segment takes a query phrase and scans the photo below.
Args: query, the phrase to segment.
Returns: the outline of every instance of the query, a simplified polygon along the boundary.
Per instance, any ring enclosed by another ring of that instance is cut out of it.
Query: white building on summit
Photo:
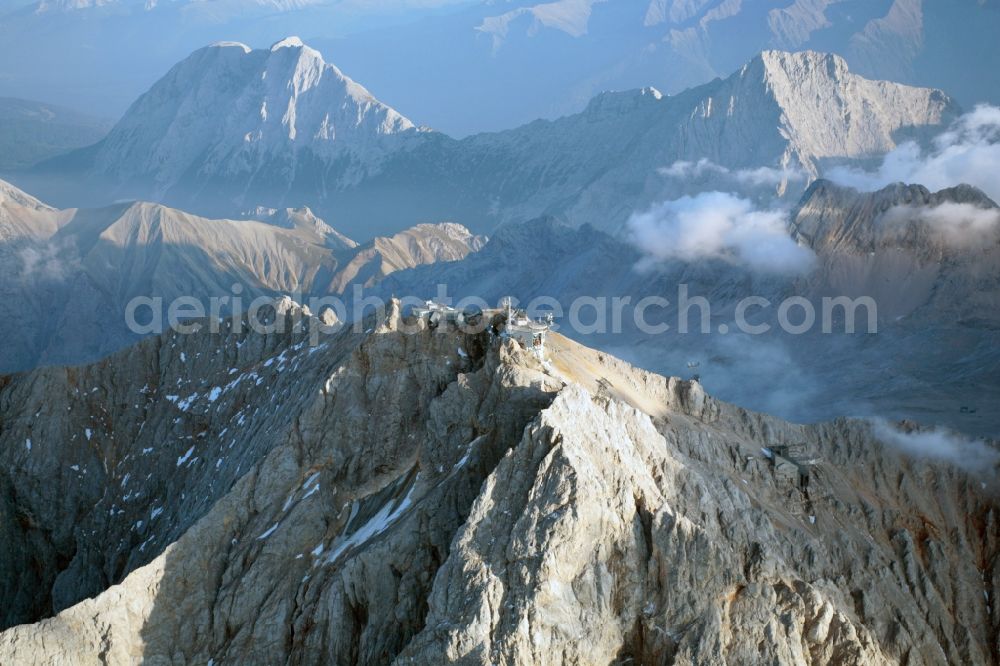
[[[501,305],[506,316],[503,334],[518,341],[527,349],[532,350],[539,354],[544,353],[545,340],[553,322],[551,313],[541,320],[530,319],[525,312],[513,308],[510,297],[504,299]]]
[[[501,303],[500,309],[491,309],[484,311],[475,306],[459,309],[443,304],[428,300],[424,304],[414,307],[411,312],[414,316],[427,320],[432,328],[446,323],[459,326],[470,326],[487,325],[492,321],[493,331],[502,337],[516,340],[526,349],[532,351],[540,356],[544,355],[546,338],[553,325],[553,318],[551,314],[539,319],[531,319],[525,311],[514,308],[510,297],[506,297]]]

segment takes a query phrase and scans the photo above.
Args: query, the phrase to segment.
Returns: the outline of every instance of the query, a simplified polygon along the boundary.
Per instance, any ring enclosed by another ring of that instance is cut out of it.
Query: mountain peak
[[[791,52],[768,50],[761,53],[721,84],[721,89],[712,97],[728,101],[731,107],[742,99],[751,102],[759,116],[763,97],[770,98],[783,135],[792,141],[792,156],[812,175],[818,175],[818,159],[848,157],[854,159],[882,154],[896,148],[895,135],[899,129],[943,124],[957,115],[958,107],[946,94],[937,89],[916,87],[886,81],[870,80],[851,72],[845,60],[837,55],[812,51]]]
[[[619,117],[642,108],[651,108],[655,104],[663,99],[664,95],[654,87],[641,88],[621,91],[605,91],[592,98],[588,104],[584,112],[590,118],[608,117]]]
[[[809,50],[792,52],[772,49],[761,52],[755,59],[760,61],[768,72],[778,70],[787,72],[794,70],[823,70],[834,79],[849,73],[848,64],[840,55]]]
[[[863,192],[849,186],[839,184],[826,179],[817,179],[806,190],[802,197],[799,207],[805,206],[812,202],[823,200],[865,198],[878,202],[883,205],[900,205],[907,204],[934,205],[946,202],[971,204],[984,208],[996,208],[998,204],[977,187],[963,183],[934,192],[920,184],[899,182],[891,183],[878,190],[870,192]]]
[[[256,210],[254,218],[280,228],[289,229],[300,229],[315,234],[323,239],[326,246],[336,250],[347,250],[356,248],[358,243],[337,231],[316,215],[308,206],[297,208],[286,208],[278,210]]]
[[[284,156],[293,151],[322,163],[338,162],[362,173],[379,160],[394,135],[415,130],[414,124],[348,77],[296,37],[288,37],[266,50],[254,50],[241,43],[223,42],[197,51],[174,67],[137,100],[99,146],[94,162],[95,172],[112,175],[126,183],[153,174],[158,189],[143,195],[156,199],[183,181],[200,189],[206,175],[240,178],[240,174],[273,174],[275,181],[290,175]]]
[[[939,463],[892,426],[847,419],[805,427],[719,402],[696,381],[656,375],[551,332],[538,352],[504,336],[401,316],[400,302],[311,346],[305,311],[285,297],[262,313],[280,334],[263,333],[248,320],[186,335],[167,333],[93,365],[6,377],[0,389],[0,462],[13,479],[39,492],[8,493],[5,509],[36,521],[7,520],[5,538],[15,552],[73,552],[73,577],[53,558],[6,557],[8,575],[27,590],[4,609],[0,662],[150,661],[298,663],[336,652],[337,644],[400,663],[441,663],[459,644],[474,663],[612,663],[629,654],[639,663],[658,663],[677,652],[692,663],[713,662],[724,643],[733,655],[848,655],[852,663],[884,663],[933,643],[943,663],[987,663],[993,627],[964,617],[988,617],[995,584],[984,593],[982,555],[998,551],[995,487]],[[863,614],[844,604],[838,590],[863,590]],[[913,630],[900,633],[869,610],[882,609]],[[352,599],[364,600],[365,623],[350,618]],[[202,618],[245,631],[213,632]],[[102,574],[108,561],[121,563],[115,580]],[[981,453],[984,477],[996,454]],[[122,621],[123,598],[134,613]]]

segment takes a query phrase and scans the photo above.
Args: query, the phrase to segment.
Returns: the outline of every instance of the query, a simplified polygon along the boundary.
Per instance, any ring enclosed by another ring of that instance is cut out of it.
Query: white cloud
[[[661,175],[672,178],[684,179],[697,178],[704,176],[706,174],[729,174],[729,169],[713,162],[706,158],[702,158],[696,162],[681,160],[675,162],[668,167],[662,167],[658,171]]]
[[[20,278],[25,281],[38,279],[58,282],[66,280],[71,273],[78,268],[78,261],[72,254],[73,247],[70,242],[54,239],[47,242],[41,242],[18,249],[16,255],[21,264]]]
[[[22,264],[21,273],[22,277],[39,277],[56,280],[60,280],[65,277],[64,267],[59,258],[58,254],[54,249],[47,246],[31,247],[20,250],[18,254]]]
[[[994,200],[1000,201],[1000,107],[981,105],[961,117],[946,131],[937,136],[927,152],[914,142],[903,143],[886,155],[877,169],[870,171],[848,167],[833,168],[826,175],[831,181],[863,190],[876,190],[894,182],[921,184],[934,191],[964,183],[978,187]]]
[[[874,434],[878,439],[911,457],[948,462],[970,473],[994,473],[1000,461],[1000,451],[981,440],[974,440],[946,430],[924,430],[909,432],[900,431],[884,420],[876,418],[873,422]]]
[[[930,232],[949,246],[964,249],[981,247],[996,241],[1000,227],[1000,208],[984,208],[968,203],[945,202],[935,206],[897,206],[887,211],[882,218],[882,224],[905,224],[915,220],[925,225]]]
[[[731,169],[713,162],[705,157],[696,162],[680,160],[667,167],[662,168],[657,171],[665,177],[677,179],[699,179],[708,176],[716,176],[720,179],[734,182],[741,185],[753,187],[777,187],[782,184],[792,181],[805,180],[805,174],[800,170],[789,168],[758,167],[751,169]]]
[[[656,204],[645,212],[634,214],[628,222],[629,238],[646,256],[642,263],[646,267],[672,259],[688,261],[707,259],[723,259],[761,272],[784,273],[800,273],[811,269],[815,259],[811,250],[797,244],[788,234],[786,213],[779,210],[759,210],[748,200],[724,192],[706,192]]]

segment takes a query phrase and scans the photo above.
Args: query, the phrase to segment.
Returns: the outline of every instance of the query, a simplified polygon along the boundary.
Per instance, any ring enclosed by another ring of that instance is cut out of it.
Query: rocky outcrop
[[[41,370],[0,381],[0,450],[5,476],[4,570],[13,572],[2,594],[8,622],[29,622],[0,633],[0,661],[98,663],[276,663],[726,663],[764,658],[777,663],[997,663],[999,618],[994,601],[1000,582],[996,469],[980,469],[982,477],[908,458],[878,441],[870,424],[856,420],[801,427],[717,402],[693,383],[647,373],[553,334],[544,361],[495,335],[405,321],[394,307],[365,332],[344,331],[311,348],[299,333],[257,335],[239,329],[150,340],[95,367]],[[776,474],[762,449],[801,443],[815,460],[807,487]],[[285,318],[303,315],[286,305]]]
[[[1000,218],[1000,208],[984,192],[973,186],[962,184],[933,193],[920,184],[895,183],[875,192],[863,192],[822,179],[813,183],[807,190],[792,214],[791,231],[794,238],[807,244],[819,253],[842,252],[864,253],[875,250],[902,249],[929,259],[940,258],[945,252],[958,253],[944,241],[941,234],[935,234],[935,225],[927,223],[916,213],[923,209],[934,209],[946,204],[956,204],[989,212],[994,210]],[[899,208],[910,215],[885,215]],[[936,226],[946,226],[946,220],[940,220]],[[952,224],[959,225],[962,219],[954,219]],[[1000,240],[999,228],[993,241]],[[988,242],[982,249],[990,250]]]
[[[875,192],[862,192],[821,180],[811,185],[792,215],[790,232],[798,241],[815,249],[821,265],[810,279],[810,289],[825,295],[874,297],[885,320],[912,317],[922,325],[929,321],[958,321],[995,330],[1000,324],[996,317],[1000,307],[1000,211],[996,203],[977,188],[965,184],[932,193],[924,186],[896,183]]]

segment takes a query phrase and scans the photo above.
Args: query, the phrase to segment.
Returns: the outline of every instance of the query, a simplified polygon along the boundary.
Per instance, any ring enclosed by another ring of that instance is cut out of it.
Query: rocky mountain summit
[[[360,245],[331,227],[307,208],[254,211],[258,220],[212,220],[149,202],[126,202],[99,209],[55,209],[0,180],[0,302],[11,312],[0,325],[5,344],[0,351],[0,371],[21,370],[41,364],[89,362],[136,341],[140,335],[126,327],[127,304],[134,298],[161,299],[164,307],[180,297],[200,299],[207,312],[210,298],[226,298],[219,312],[231,312],[236,295],[246,308],[256,298],[289,293],[307,296],[351,295],[353,285],[371,286],[393,271],[430,262],[457,260],[480,248],[486,240],[453,223],[423,224],[388,238],[378,238]]]
[[[486,331],[466,331],[402,317],[396,303],[362,330],[346,329],[313,345],[291,323],[313,321],[287,300],[276,307],[269,334],[229,321],[218,330],[149,339],[98,364],[0,378],[0,512],[3,616],[2,663],[341,663],[345,664],[714,663],[766,660],[776,663],[996,663],[1000,652],[1000,541],[995,461],[974,473],[911,458],[884,442],[869,422],[846,420],[800,427],[707,397],[699,384],[651,374],[552,334],[542,358]],[[774,463],[786,444],[805,450],[806,481]]]

